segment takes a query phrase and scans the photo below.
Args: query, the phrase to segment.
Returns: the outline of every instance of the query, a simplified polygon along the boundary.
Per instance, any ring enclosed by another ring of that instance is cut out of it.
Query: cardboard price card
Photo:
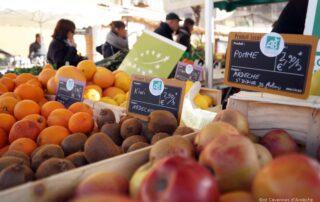
[[[177,66],[176,71],[175,78],[179,80],[185,81],[189,80],[194,82],[199,81],[201,80],[202,70],[203,69],[199,66],[188,64],[181,62],[179,62]]]
[[[140,76],[134,75],[136,76],[132,76],[132,82],[130,91],[129,96],[129,101],[127,110],[128,114],[139,118],[143,120],[147,120],[150,113],[155,110],[165,110],[170,112],[179,120],[180,120],[183,102],[185,87],[185,82],[172,80]]]
[[[165,38],[155,33],[147,31],[144,31],[142,35],[138,39],[138,40],[120,65],[119,69],[128,73],[131,74],[163,78],[168,78],[168,77],[183,54],[186,49],[186,47],[179,44],[175,42]]]
[[[76,102],[80,102],[83,100],[83,96],[85,88],[85,82],[80,81],[67,78],[60,77],[59,80],[58,84],[58,88],[56,96],[56,101],[58,101],[65,105],[65,107],[69,107],[71,105]]]
[[[265,92],[297,98],[306,99],[309,95],[310,86],[317,42],[317,38],[312,36],[294,35],[280,35],[276,33],[262,34],[264,33],[230,33],[229,37],[227,57],[226,65],[225,84],[242,89]]]

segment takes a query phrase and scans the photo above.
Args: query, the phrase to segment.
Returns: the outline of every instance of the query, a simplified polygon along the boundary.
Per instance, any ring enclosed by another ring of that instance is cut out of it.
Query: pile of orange
[[[46,100],[45,95],[46,90],[55,92],[57,81],[59,75],[66,76],[85,81],[85,77],[77,68],[73,67],[69,69],[64,68],[57,71],[47,64],[38,76],[27,73],[17,75],[10,73],[4,75],[0,80],[0,155],[9,150],[16,150],[21,151],[29,155],[39,146],[46,144],[60,144],[62,140],[70,134],[78,132],[85,133],[90,133],[94,127],[93,112],[91,108],[84,103],[80,102],[75,103],[68,108],[65,108],[64,105],[56,101],[50,101]],[[72,74],[73,70],[79,74]],[[53,82],[49,83],[51,79]]]

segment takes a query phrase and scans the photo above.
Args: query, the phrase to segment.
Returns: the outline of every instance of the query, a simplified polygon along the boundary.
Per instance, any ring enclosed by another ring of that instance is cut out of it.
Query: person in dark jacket
[[[161,22],[160,25],[154,32],[171,40],[173,40],[173,36],[172,36],[174,32],[176,32],[179,28],[179,23],[181,20],[177,14],[173,13],[169,13],[166,17],[166,22]]]
[[[195,22],[191,19],[190,18],[186,18],[182,27],[179,28],[178,33],[177,42],[187,47],[186,53],[187,52],[191,53],[192,51],[191,38],[191,34],[193,30]]]
[[[96,50],[100,53],[106,58],[111,56],[115,54],[120,50],[127,51],[129,50],[128,46],[127,33],[124,22],[120,21],[113,21],[111,24],[111,30],[107,35],[106,42],[103,44],[97,47]]]
[[[305,22],[308,5],[308,0],[289,0],[288,4],[286,6],[283,10],[278,20],[274,23],[272,32],[282,33],[287,34],[303,34],[305,26]]]
[[[28,57],[31,59],[38,57],[45,56],[45,48],[43,43],[42,42],[42,38],[41,34],[37,33],[35,36],[35,42],[31,43],[29,47],[29,53]]]
[[[47,59],[49,63],[58,68],[67,64],[76,66],[80,61],[84,59],[83,57],[78,55],[76,47],[77,47],[76,43],[74,41],[75,25],[72,21],[65,19],[60,19],[57,24],[55,28],[54,32],[52,36],[53,40],[51,41],[47,55]]]

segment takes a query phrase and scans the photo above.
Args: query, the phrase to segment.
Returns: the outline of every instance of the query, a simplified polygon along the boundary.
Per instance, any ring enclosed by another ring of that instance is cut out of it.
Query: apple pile
[[[133,202],[172,202],[242,202],[267,201],[271,199],[286,201],[299,201],[306,200],[320,202],[320,164],[306,155],[300,154],[298,146],[285,130],[275,130],[268,133],[262,138],[259,145],[249,130],[247,119],[239,112],[231,110],[224,110],[218,114],[214,121],[201,130],[192,141],[180,136],[171,136],[157,142],[151,149],[148,162],[137,169],[129,180],[116,173],[107,172],[95,174],[82,181],[77,188],[72,201],[77,202],[89,201],[94,202],[106,201]]]

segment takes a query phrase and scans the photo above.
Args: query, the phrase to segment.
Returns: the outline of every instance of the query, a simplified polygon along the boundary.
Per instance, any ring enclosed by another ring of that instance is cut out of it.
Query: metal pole
[[[208,88],[212,88],[213,80],[213,43],[212,43],[214,38],[213,21],[213,0],[205,0],[205,45],[205,59],[206,75],[207,79],[206,84]]]

